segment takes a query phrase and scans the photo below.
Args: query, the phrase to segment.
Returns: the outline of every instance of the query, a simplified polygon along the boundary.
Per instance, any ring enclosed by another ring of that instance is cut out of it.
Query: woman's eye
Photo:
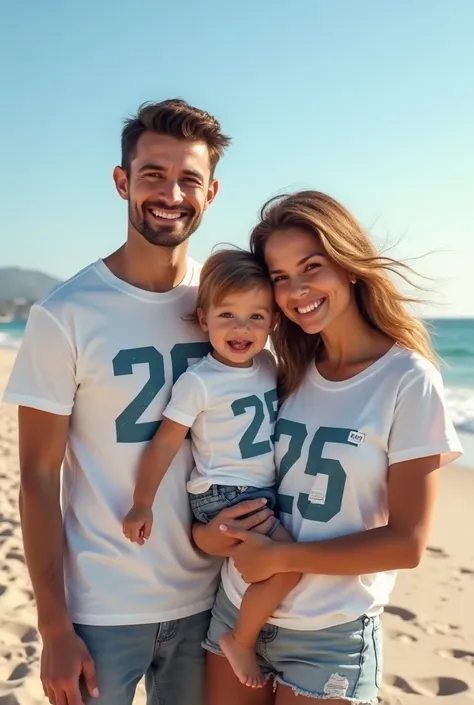
[[[320,263],[309,263],[306,268],[307,271],[318,269],[322,266],[321,265]]]

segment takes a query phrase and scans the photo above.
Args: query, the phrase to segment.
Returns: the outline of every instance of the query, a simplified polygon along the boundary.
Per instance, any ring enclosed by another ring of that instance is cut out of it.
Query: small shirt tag
[[[352,431],[349,433],[348,440],[349,442],[358,446],[359,446],[363,443],[365,438],[365,434],[356,431]]]
[[[325,504],[328,484],[329,476],[326,474],[317,474],[313,483],[309,496],[309,502],[313,504],[318,504],[322,505]]]

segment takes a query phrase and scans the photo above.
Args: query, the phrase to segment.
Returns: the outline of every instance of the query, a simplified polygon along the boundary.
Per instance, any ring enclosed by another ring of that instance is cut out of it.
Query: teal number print
[[[320,427],[316,432],[310,444],[306,466],[305,474],[313,476],[326,475],[328,479],[326,493],[323,503],[319,504],[311,502],[308,494],[300,493],[297,502],[297,508],[302,517],[308,520],[326,523],[339,513],[341,509],[346,480],[346,473],[342,465],[338,460],[321,457],[326,443],[333,443],[357,446],[356,442],[349,440],[352,429]],[[282,435],[290,436],[290,443],[287,451],[280,461],[279,478],[279,484],[291,468],[300,458],[304,442],[307,436],[307,430],[304,424],[290,421],[281,417],[276,424],[275,437],[276,443]],[[282,512],[293,514],[294,497],[290,495],[279,494],[279,504]]]
[[[287,452],[281,459],[279,469],[279,484],[293,465],[300,458],[304,442],[307,436],[307,430],[305,425],[301,423],[291,421],[281,417],[276,424],[274,439],[275,443],[283,436],[289,436],[290,440]],[[290,514],[292,513],[293,509],[294,498],[290,495],[279,494],[279,505],[281,511]]]
[[[138,422],[138,420],[155,398],[165,384],[165,368],[163,355],[153,346],[120,350],[113,360],[113,368],[114,376],[129,375],[133,374],[135,365],[148,365],[149,371],[149,378],[141,390],[118,417],[115,422],[116,428],[116,439],[118,443],[133,443],[150,441],[159,427],[161,421]],[[208,342],[197,342],[193,343],[176,343],[170,353],[171,357],[172,379],[173,384],[186,369],[192,359],[198,360],[206,355],[211,348]]]
[[[239,447],[242,459],[246,459],[264,455],[272,451],[272,447],[271,440],[259,441],[255,440],[265,419],[264,407],[260,398],[255,395],[251,395],[234,401],[231,406],[234,415],[238,416],[247,412],[247,409],[254,409],[254,416],[252,420],[239,443]],[[268,411],[271,424],[275,420],[277,412],[274,402],[276,398],[276,389],[272,389],[264,394],[265,404]]]
[[[175,344],[171,351],[172,368],[173,378],[173,384],[175,383],[182,373],[186,370],[189,365],[190,360],[196,359],[196,361],[202,358],[210,352],[211,348],[210,344],[207,342],[197,342],[195,343],[179,343]]]
[[[116,428],[116,438],[118,443],[133,443],[147,441],[153,437],[159,425],[159,421],[137,422],[140,417],[156,396],[165,383],[164,361],[161,353],[153,346],[121,350],[113,360],[113,366],[114,376],[128,375],[133,374],[134,365],[147,364],[149,368],[149,379],[137,395],[117,418],[115,422]]]
[[[277,418],[278,408],[278,400],[277,389],[275,388],[268,391],[264,394],[265,403],[269,414],[270,422],[275,423]]]
[[[297,502],[298,510],[305,519],[326,523],[339,513],[341,509],[346,479],[346,473],[338,460],[322,457],[324,446],[327,442],[350,445],[357,445],[349,440],[352,429],[320,427],[315,434],[310,446],[305,473],[314,476],[321,474],[328,475],[328,481],[325,501],[321,504],[311,503],[307,494],[300,493]]]

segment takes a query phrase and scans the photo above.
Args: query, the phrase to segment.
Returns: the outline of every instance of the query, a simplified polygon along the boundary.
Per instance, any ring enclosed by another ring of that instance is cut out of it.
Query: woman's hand
[[[237,571],[241,573],[244,580],[249,583],[264,581],[279,572],[279,551],[284,544],[275,542],[267,536],[250,531],[245,531],[226,525],[221,524],[220,530],[226,536],[239,541],[230,554],[234,561]]]
[[[207,524],[194,523],[192,532],[195,543],[202,551],[210,555],[227,557],[231,555],[233,548],[239,543],[238,539],[225,534],[220,529],[221,524],[225,524],[234,529],[260,534],[266,534],[272,527],[274,520],[274,515],[272,510],[265,506],[266,499],[257,499],[244,501],[232,507],[222,510],[217,516]],[[251,516],[245,516],[252,512]]]

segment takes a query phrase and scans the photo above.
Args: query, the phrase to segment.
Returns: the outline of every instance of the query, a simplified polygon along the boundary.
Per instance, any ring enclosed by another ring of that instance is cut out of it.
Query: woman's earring
[[[354,276],[352,276],[350,280],[351,284],[355,284],[357,281],[356,277]]]

